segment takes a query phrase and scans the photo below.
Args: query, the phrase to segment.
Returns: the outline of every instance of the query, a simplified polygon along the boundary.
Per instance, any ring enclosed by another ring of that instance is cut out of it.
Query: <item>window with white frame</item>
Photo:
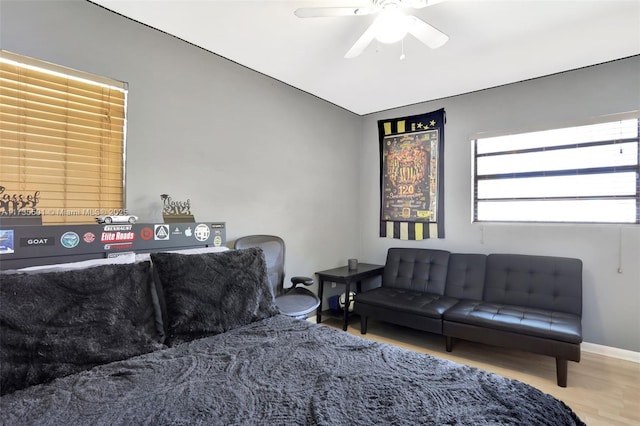
[[[472,141],[473,187],[473,221],[478,222],[558,222],[581,223],[640,223],[639,112],[609,117],[606,122],[509,135],[477,138]]]

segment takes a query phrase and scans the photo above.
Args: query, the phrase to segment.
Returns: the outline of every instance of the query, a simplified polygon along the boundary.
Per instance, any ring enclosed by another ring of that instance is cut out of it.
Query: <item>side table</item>
[[[357,269],[351,271],[347,266],[316,272],[319,282],[319,286],[318,295],[320,300],[320,304],[317,309],[317,323],[322,323],[323,290],[325,282],[334,282],[340,284],[344,284],[346,287],[345,291],[347,298],[350,292],[352,283],[357,283],[357,292],[361,292],[361,281],[367,278],[382,275],[384,269],[384,265],[380,265],[364,263],[358,263]],[[349,315],[347,302],[347,307],[345,307],[343,317],[343,330],[346,331],[347,329]]]

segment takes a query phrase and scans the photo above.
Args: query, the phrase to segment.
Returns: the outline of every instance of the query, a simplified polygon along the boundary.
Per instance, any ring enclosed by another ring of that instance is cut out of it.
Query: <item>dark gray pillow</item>
[[[171,253],[153,253],[151,257],[163,289],[167,315],[167,339],[170,346],[207,336],[221,333],[277,314],[278,310],[274,302],[273,291],[267,280],[265,258],[261,249],[253,248],[217,253],[186,255]]]
[[[33,274],[13,274],[0,276],[0,393],[4,394],[113,361],[120,360],[162,348],[157,332],[151,295],[150,266],[149,262],[131,264],[109,265],[70,271]]]

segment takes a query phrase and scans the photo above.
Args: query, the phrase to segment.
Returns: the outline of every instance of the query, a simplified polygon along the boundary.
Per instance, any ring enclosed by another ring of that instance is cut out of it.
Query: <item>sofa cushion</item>
[[[108,265],[76,270],[30,274],[10,274],[0,276],[0,368],[1,376],[0,389],[3,394],[91,368],[97,365],[127,358],[162,348],[155,327],[154,309],[152,303],[149,262],[133,264]]]
[[[441,250],[405,248],[389,248],[382,279],[382,286],[398,288],[441,295],[445,295],[445,287],[449,257],[449,252]]]
[[[454,253],[450,255],[446,283],[445,295],[460,299],[465,299],[482,300],[485,277],[487,256],[483,254],[462,254]]]
[[[497,304],[524,306],[545,310],[564,312],[580,316],[582,312],[582,263],[580,259],[543,256],[504,254],[492,254],[487,257],[487,269],[484,295],[482,300]]]
[[[581,319],[578,315],[560,312],[520,306],[500,304],[469,300],[463,300],[445,312],[443,317],[447,321],[451,321],[499,330],[514,332],[527,335],[572,343],[578,343],[582,342]]]
[[[441,318],[444,312],[458,302],[457,299],[441,295],[397,288],[385,287],[379,287],[356,295],[355,304],[355,310],[358,311],[358,305],[364,304],[383,307],[395,311],[410,313],[416,315],[434,318]]]

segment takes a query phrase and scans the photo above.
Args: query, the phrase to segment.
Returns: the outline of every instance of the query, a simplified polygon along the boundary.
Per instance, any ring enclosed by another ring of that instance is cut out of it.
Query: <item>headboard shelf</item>
[[[73,225],[12,226],[5,225],[0,226],[0,270],[15,269],[32,266],[71,262],[109,257],[122,253],[131,252],[141,253],[189,248],[222,246],[226,244],[226,229],[225,222],[186,222],[182,223],[89,224]]]

